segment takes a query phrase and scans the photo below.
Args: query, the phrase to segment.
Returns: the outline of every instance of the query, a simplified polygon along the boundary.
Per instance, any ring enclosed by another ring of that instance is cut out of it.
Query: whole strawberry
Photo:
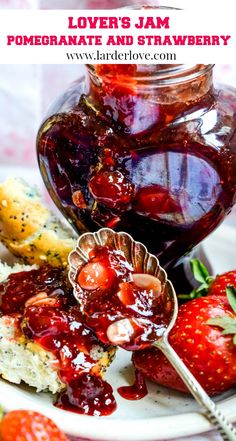
[[[226,291],[226,288],[230,286],[234,286],[236,289],[236,270],[232,270],[216,276],[216,277],[211,283],[208,290],[208,295],[225,295]]]
[[[228,288],[228,297],[213,296],[198,298],[186,303],[180,307],[177,321],[170,334],[169,341],[174,349],[208,394],[212,395],[221,393],[236,385],[236,302],[236,294],[234,290]],[[134,353],[133,360],[136,368],[143,372],[150,379],[162,385],[184,392],[188,391],[181,379],[162,353],[156,347]]]
[[[191,293],[187,294],[181,294],[177,296],[181,300],[189,300],[200,297],[208,295],[215,295],[226,296],[226,287],[232,286],[236,288],[236,270],[232,270],[221,274],[216,276],[215,278],[209,274],[207,268],[198,259],[194,259],[190,261],[191,269],[195,279],[199,284],[198,288],[193,289]]]
[[[0,424],[0,437],[1,441],[68,441],[67,437],[62,433],[52,420],[39,413],[31,411],[23,410],[15,410],[17,411],[12,411],[5,415],[3,419]]]

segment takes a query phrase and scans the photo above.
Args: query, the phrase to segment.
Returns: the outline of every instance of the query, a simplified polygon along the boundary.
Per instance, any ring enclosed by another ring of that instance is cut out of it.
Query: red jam
[[[100,377],[83,373],[76,379],[71,381],[67,387],[66,391],[62,392],[60,395],[56,405],[60,408],[90,415],[103,416],[110,415],[116,408],[116,402],[113,393],[112,387]]]
[[[74,298],[72,291],[65,274],[62,270],[46,266],[39,269],[10,275],[6,282],[0,285],[1,303],[1,313],[9,315],[20,312],[19,324],[21,332],[29,339],[37,343],[52,354],[58,359],[60,380],[66,385],[66,390],[59,395],[56,406],[77,412],[92,415],[108,415],[116,409],[116,405],[111,386],[104,381],[100,376],[98,365],[98,361],[91,356],[91,351],[109,350],[108,346],[102,346],[93,332],[83,322],[83,318]]]
[[[1,292],[0,305],[1,313],[5,314],[18,313],[24,313],[25,305],[26,301],[35,295],[44,294],[56,305],[60,306],[64,304],[75,304],[72,294],[72,291],[70,286],[66,280],[65,274],[60,269],[47,266],[40,269],[16,273],[9,275],[8,280],[0,285],[0,294]]]
[[[106,344],[118,345],[128,350],[135,350],[149,346],[154,341],[163,334],[167,326],[171,312],[166,309],[165,298],[161,282],[156,278],[150,275],[142,274],[134,274],[133,268],[127,261],[122,252],[105,246],[98,246],[90,252],[89,258],[89,262],[79,269],[77,276],[76,296],[86,317],[86,323],[96,334],[100,341]]]
[[[128,400],[139,400],[145,397],[148,393],[144,375],[143,375],[141,371],[135,369],[135,381],[133,385],[129,386],[123,386],[118,388],[118,393],[124,398]]]
[[[121,346],[128,350],[144,349],[163,334],[168,324],[171,312],[165,302],[164,288],[158,279],[148,274],[136,274],[122,252],[106,246],[98,246],[90,252],[89,261],[78,271],[76,297],[80,301],[77,305],[64,271],[46,266],[39,269],[10,275],[6,282],[0,285],[1,309],[2,314],[18,316],[18,332],[53,354],[58,361],[59,375],[66,388],[59,396],[55,405],[61,408],[90,415],[109,415],[117,408],[111,386],[101,378],[101,369],[98,365],[99,351],[113,351],[110,345]],[[140,373],[136,372],[135,385],[119,388],[120,396],[130,400],[143,398],[147,393],[145,381]],[[94,357],[94,350],[98,356]]]
[[[211,68],[203,65],[193,66],[191,72],[184,66],[134,65],[99,65],[89,68],[90,79],[76,82],[69,91],[60,98],[53,108],[53,112],[43,124],[38,134],[38,153],[41,172],[50,194],[59,208],[72,222],[79,233],[86,231],[95,231],[101,227],[107,226],[120,231],[125,231],[146,245],[149,251],[157,255],[163,267],[170,269],[199,242],[218,226],[235,202],[236,186],[236,144],[235,91],[229,88],[218,89],[213,86]],[[158,78],[166,74],[162,83]]]

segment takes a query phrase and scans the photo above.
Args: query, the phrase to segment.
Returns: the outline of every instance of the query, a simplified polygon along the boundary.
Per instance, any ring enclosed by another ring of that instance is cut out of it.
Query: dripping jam
[[[144,375],[143,375],[141,371],[135,369],[135,380],[133,385],[129,386],[123,386],[118,388],[118,393],[124,398],[128,400],[139,400],[145,397],[148,393]]]

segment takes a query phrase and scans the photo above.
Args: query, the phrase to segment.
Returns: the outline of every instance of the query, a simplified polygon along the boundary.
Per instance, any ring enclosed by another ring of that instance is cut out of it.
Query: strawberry
[[[153,219],[166,219],[171,216],[177,215],[181,216],[182,211],[181,207],[175,199],[170,193],[167,189],[159,185],[152,185],[150,186],[141,188],[137,193],[133,204],[135,211],[140,214],[145,215],[149,215]]]
[[[216,276],[216,277],[210,285],[208,289],[208,295],[225,295],[226,289],[226,288],[230,286],[234,286],[236,289],[236,270],[232,270]]]
[[[96,200],[99,203],[103,204],[108,207],[113,208],[120,208],[128,205],[131,201],[133,194],[134,189],[132,185],[126,177],[119,171],[111,171],[101,170],[91,178],[89,184],[89,188],[90,192]]]
[[[169,342],[183,361],[209,395],[219,394],[236,385],[236,290],[228,287],[227,292],[228,297],[212,296],[198,298],[186,303],[179,308],[179,312],[177,320],[169,336]],[[162,353],[157,348],[148,348],[148,349],[134,353],[133,360],[136,368],[143,372],[150,379],[160,384],[180,391],[187,392],[187,389],[175,370],[170,364]]]
[[[36,412],[25,410],[15,410],[17,411],[12,411],[5,415],[3,419],[0,424],[0,435],[2,441],[43,441],[68,441],[68,439],[59,429],[52,420],[41,414]]]
[[[233,285],[236,289],[236,270],[232,270],[216,276],[215,278],[209,274],[205,266],[198,259],[194,259],[190,261],[191,269],[195,278],[199,283],[200,285],[189,294],[182,294],[178,295],[178,299],[189,300],[208,295],[226,296],[226,288]]]
[[[106,289],[111,286],[113,282],[115,277],[114,272],[102,263],[98,262],[89,262],[83,267],[78,276],[77,280],[81,288],[90,291],[95,290],[99,288],[102,289]]]

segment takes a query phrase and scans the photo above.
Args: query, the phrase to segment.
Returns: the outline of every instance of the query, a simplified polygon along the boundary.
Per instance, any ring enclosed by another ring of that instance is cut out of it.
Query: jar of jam
[[[214,87],[212,76],[213,65],[145,65],[128,64],[124,65],[104,65],[88,66],[86,75],[75,83],[55,104],[39,130],[37,144],[40,169],[49,192],[55,203],[79,234],[88,230],[93,231],[102,227],[109,227],[118,231],[126,231],[146,245],[149,251],[158,256],[162,265],[169,270],[177,265],[181,259],[220,224],[235,202],[236,192],[236,91],[228,87]]]

